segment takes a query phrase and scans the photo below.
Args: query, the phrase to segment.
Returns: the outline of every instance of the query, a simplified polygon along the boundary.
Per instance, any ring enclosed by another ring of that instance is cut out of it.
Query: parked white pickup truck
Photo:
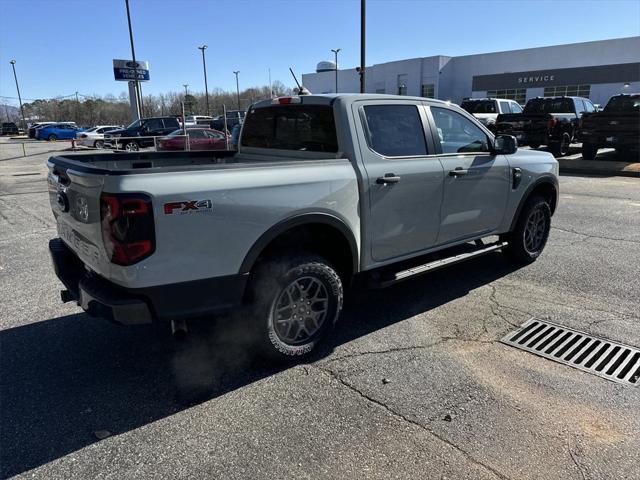
[[[469,113],[450,103],[402,96],[342,94],[284,97],[255,104],[248,111],[237,152],[136,153],[54,156],[48,161],[50,198],[60,237],[49,242],[55,269],[64,286],[62,301],[76,301],[86,312],[124,324],[170,321],[181,324],[185,319],[243,306],[249,310],[262,347],[273,355],[284,357],[308,354],[329,334],[340,313],[345,289],[358,277],[376,286],[385,286],[460,261],[500,249],[517,262],[532,262],[544,249],[558,198],[558,163],[549,153],[518,150],[513,136],[494,136]],[[484,242],[488,236],[498,236],[498,241]]]

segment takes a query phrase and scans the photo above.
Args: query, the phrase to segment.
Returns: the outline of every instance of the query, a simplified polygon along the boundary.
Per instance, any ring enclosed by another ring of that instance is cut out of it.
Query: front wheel
[[[326,338],[336,322],[342,307],[344,293],[341,279],[327,260],[316,255],[304,255],[290,260],[272,260],[258,267],[252,279],[250,290],[253,318],[251,319],[261,350],[269,357],[280,360],[298,358],[309,355]]]
[[[139,146],[137,142],[133,141],[128,141],[125,145],[125,150],[128,151],[132,152],[139,151]]]
[[[525,204],[516,223],[514,230],[502,238],[508,242],[508,246],[503,249],[503,252],[511,259],[517,263],[524,264],[531,263],[537,259],[544,249],[550,232],[551,224],[551,213],[550,206],[544,198],[535,196],[528,199]]]
[[[48,141],[54,142],[57,141],[57,135],[55,134],[50,134],[48,137]]]

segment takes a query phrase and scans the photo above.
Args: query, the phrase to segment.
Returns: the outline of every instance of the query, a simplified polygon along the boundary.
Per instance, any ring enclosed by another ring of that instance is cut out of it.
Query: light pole
[[[238,111],[241,111],[240,102],[239,82],[238,77],[239,71],[235,71],[232,73],[234,73],[236,78],[237,96],[237,101]]]
[[[185,89],[185,99],[188,94],[188,88],[189,84],[183,84],[183,86]]]
[[[205,50],[209,47],[205,44],[203,45],[198,47],[202,52],[202,57],[204,76],[205,87],[206,109],[206,116],[210,115],[209,100],[208,92],[207,75],[205,56]]]
[[[23,124],[23,126],[26,130],[27,126],[25,118],[24,111],[24,110],[21,98],[16,72],[15,68],[16,60],[12,59],[10,62],[12,66],[18,96],[21,113]]]
[[[334,53],[335,61],[335,92],[338,93],[338,53],[342,50],[339,48],[337,49],[332,49],[330,50]]]
[[[136,99],[136,103],[138,107],[139,115],[144,117],[143,108],[143,104],[141,88],[140,83],[138,80],[138,72],[136,59],[135,54],[134,44],[131,21],[129,6],[129,0],[125,0],[126,11],[127,13],[128,27],[130,39],[130,43],[132,56],[132,60],[135,66],[134,67],[136,73],[135,84]]]
[[[365,43],[366,35],[365,37],[366,15],[366,0],[361,0],[361,39],[360,66],[360,93],[365,93]]]

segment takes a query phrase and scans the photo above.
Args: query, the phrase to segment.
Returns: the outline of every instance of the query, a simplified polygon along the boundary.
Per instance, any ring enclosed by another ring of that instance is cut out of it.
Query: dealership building
[[[612,95],[628,92],[640,92],[640,37],[625,38],[453,57],[440,55],[402,60],[373,65],[366,68],[365,82],[366,92],[430,97],[459,103],[466,98],[481,98],[488,97],[514,99],[523,105],[528,99],[540,96],[556,96],[561,95],[589,97],[595,104],[605,104]],[[303,83],[312,93],[332,93],[336,91],[335,82],[336,67],[334,62],[319,62],[316,73],[302,74]],[[359,92],[359,73],[354,69],[338,69],[338,92]]]

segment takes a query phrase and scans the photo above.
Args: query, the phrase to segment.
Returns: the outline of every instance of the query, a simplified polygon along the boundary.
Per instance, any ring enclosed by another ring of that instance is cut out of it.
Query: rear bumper
[[[81,260],[64,243],[59,237],[49,241],[49,248],[55,273],[69,292],[68,296],[92,316],[104,318],[123,325],[130,325],[182,319],[206,315],[231,309],[240,305],[244,294],[248,273],[144,288],[125,288],[87,270]]]
[[[578,136],[581,142],[596,145],[600,147],[623,148],[632,149],[636,150],[640,148],[640,135],[626,134],[618,134],[612,133],[608,134],[604,134],[597,132],[581,131]]]

